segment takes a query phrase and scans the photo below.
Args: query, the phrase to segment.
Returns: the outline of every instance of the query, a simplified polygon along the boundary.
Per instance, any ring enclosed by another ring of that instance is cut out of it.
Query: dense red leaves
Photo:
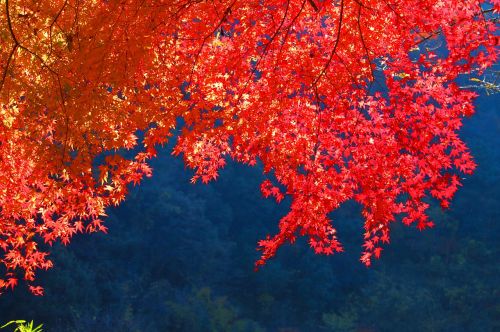
[[[206,182],[215,179],[228,158],[254,166],[259,159],[268,173],[272,171],[279,185],[264,181],[261,192],[280,201],[287,195],[291,198],[290,212],[280,221],[278,234],[258,242],[262,253],[258,266],[274,255],[280,244],[294,241],[297,235],[307,236],[316,253],[331,254],[342,250],[328,214],[350,198],[362,204],[365,221],[365,243],[361,260],[367,265],[381,254],[381,245],[389,242],[389,225],[400,216],[403,223],[423,229],[433,225],[426,215],[428,196],[433,196],[446,208],[461,182],[458,173],[470,174],[475,166],[467,148],[457,135],[464,116],[472,115],[475,93],[459,88],[454,80],[462,73],[480,73],[496,62],[498,40],[497,29],[490,17],[497,15],[498,0],[481,4],[476,1],[428,0],[247,1],[135,0],[83,2],[70,0],[34,1],[12,0],[1,2],[0,49],[1,80],[0,85],[0,243],[5,276],[0,282],[0,290],[16,286],[19,271],[28,283],[34,281],[36,269],[52,267],[41,243],[68,242],[75,232],[106,231],[101,219],[107,206],[119,204],[125,197],[128,185],[152,174],[146,162],[156,155],[155,147],[166,143],[176,125],[184,125],[173,154],[182,154],[187,165],[197,170],[192,180]],[[38,286],[29,287],[35,295],[43,292]]]

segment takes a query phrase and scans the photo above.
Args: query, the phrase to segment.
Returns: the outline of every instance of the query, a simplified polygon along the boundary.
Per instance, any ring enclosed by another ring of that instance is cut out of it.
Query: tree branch
[[[317,12],[319,12],[319,9],[313,0],[308,0],[309,3],[313,9]]]
[[[7,74],[11,62],[14,54],[17,49],[19,45],[19,43],[14,33],[12,26],[9,9],[9,0],[6,0],[5,7],[6,5],[6,12],[8,27],[11,35],[14,42],[14,45],[9,55],[0,83],[0,92],[2,91]]]

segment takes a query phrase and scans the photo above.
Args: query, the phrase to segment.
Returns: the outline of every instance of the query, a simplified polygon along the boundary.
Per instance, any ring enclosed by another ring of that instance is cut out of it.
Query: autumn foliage
[[[471,174],[475,166],[467,148],[457,134],[464,116],[472,115],[475,93],[459,87],[455,81],[462,73],[479,75],[497,60],[498,33],[495,19],[500,1],[412,0],[264,0],[197,1],[189,0],[50,0],[2,0],[0,12],[0,242],[3,276],[0,280],[0,291],[15,286],[21,276],[36,295],[43,289],[33,285],[36,270],[52,267],[43,243],[68,242],[76,232],[107,231],[102,221],[106,208],[123,202],[129,184],[139,183],[144,176],[152,176],[148,161],[156,155],[156,149],[179,131],[174,152],[196,171],[192,182],[214,180],[228,159],[251,165],[261,163],[270,178],[260,185],[263,195],[277,199],[291,198],[290,212],[279,221],[279,233],[258,242],[263,255],[256,265],[261,266],[285,242],[294,242],[297,235],[306,236],[315,253],[330,254],[343,250],[328,214],[352,198],[363,206],[365,241],[361,261],[367,265],[380,256],[383,244],[389,242],[390,223],[398,220],[421,229],[433,226],[426,213],[432,196],[446,209],[461,182],[461,174]]]

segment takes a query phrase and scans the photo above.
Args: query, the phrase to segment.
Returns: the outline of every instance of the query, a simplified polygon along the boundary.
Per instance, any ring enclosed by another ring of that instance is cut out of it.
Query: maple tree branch
[[[275,67],[277,67],[277,64],[278,62],[284,46],[287,40],[289,35],[290,35],[290,31],[292,27],[302,12],[305,6],[306,0],[304,0],[298,13],[292,20],[288,26],[288,27],[284,36],[284,39],[282,43],[279,51],[276,57],[276,62]]]
[[[202,42],[195,57],[192,67],[191,73],[188,82],[188,87],[191,83],[192,79],[192,77],[194,74],[195,69],[198,62],[199,57],[205,45],[207,40],[217,31],[227,18],[227,16],[231,13],[231,9],[237,1],[235,0],[226,8],[222,17],[219,22],[213,30],[213,31],[208,34],[204,37]]]
[[[54,75],[59,87],[61,102],[62,109],[64,110],[66,123],[65,136],[65,140],[63,144],[62,165],[64,165],[64,157],[66,149],[68,137],[69,127],[69,117],[65,105],[65,99],[63,90],[60,79],[60,75],[47,64],[44,59],[37,54],[21,44],[19,42],[14,32],[10,15],[9,4],[9,0],[6,0],[6,12],[8,27],[9,31],[14,42],[14,46],[9,56],[0,86],[0,91],[2,90],[9,65],[15,51],[19,48],[27,52],[33,56],[41,62],[42,68],[44,67],[47,69]],[[57,17],[60,15],[58,13]]]
[[[287,1],[284,15],[283,16],[278,27],[269,41],[265,44],[264,49],[258,60],[256,62],[247,79],[244,84],[243,88],[239,94],[238,98],[235,103],[235,108],[240,103],[243,95],[247,88],[252,77],[258,69],[259,64],[266,55],[268,51],[269,47],[274,41],[278,34],[279,34],[288,14],[289,9],[290,1]],[[302,7],[297,15],[292,21],[291,25],[289,26],[288,30],[289,32],[290,27],[298,16],[299,16],[303,9],[306,2],[306,0],[302,3]],[[218,27],[223,22],[222,20]],[[214,32],[219,28],[217,27]],[[233,2],[231,6],[235,3]]]
[[[12,49],[9,55],[6,63],[5,68],[3,72],[1,81],[0,82],[0,93],[3,89],[4,84],[8,71],[8,70],[14,54],[17,49],[17,46],[19,45],[15,45]]]
[[[315,84],[314,89],[314,90],[316,101],[317,115],[317,119],[318,123],[316,129],[316,139],[313,150],[313,161],[315,164],[317,157],[317,152],[319,148],[320,144],[319,138],[321,127],[321,121],[322,117],[321,112],[321,103],[318,90],[316,85]]]
[[[316,79],[314,80],[312,85],[314,86],[318,83],[321,78],[325,73],[328,68],[329,67],[334,55],[335,55],[337,47],[338,46],[341,35],[342,22],[343,18],[344,4],[344,0],[341,0],[340,7],[339,22],[338,27],[337,34],[334,46],[329,58],[326,63],[322,70]]]
[[[58,77],[61,76],[45,62],[45,60],[36,53],[32,51],[20,43],[17,38],[14,32],[10,16],[9,7],[9,0],[6,0],[6,12],[7,20],[9,31],[14,42],[14,50],[10,52],[12,53],[10,54],[14,53],[15,49],[19,48],[27,52],[32,55],[40,61],[43,67],[47,68],[50,72]],[[9,68],[6,68],[6,72],[7,70]],[[2,87],[3,85],[3,80],[2,82]],[[4,75],[5,77],[5,72]]]
[[[361,42],[367,58],[368,64],[370,71],[372,81],[375,81],[375,78],[372,66],[371,65],[371,60],[368,49],[365,42],[363,33],[361,27],[361,15],[362,5],[359,1],[358,3],[359,7],[358,6],[357,24],[360,36]]]
[[[81,49],[80,36],[79,32],[80,30],[79,19],[79,15],[80,9],[79,11],[80,2],[81,1],[77,0],[75,6],[72,6],[70,5],[74,10],[75,13],[73,23],[71,29],[73,31],[75,31],[74,34],[78,43],[78,47],[79,51]]]
[[[313,0],[308,0],[309,3],[313,9],[317,12],[319,12],[319,9]]]
[[[19,45],[19,43],[14,33],[12,26],[9,9],[9,0],[6,0],[5,7],[6,5],[6,12],[7,20],[9,31],[11,35],[14,42],[14,45],[8,57],[7,61],[0,83],[0,92],[2,91],[4,84],[13,56]]]
[[[111,42],[113,37],[113,33],[116,29],[116,27],[119,23],[119,21],[123,15],[125,9],[123,5],[120,8],[120,12],[114,21],[110,29],[109,28],[109,33],[104,44],[104,49],[108,50],[111,46]],[[99,66],[98,64],[99,69],[99,73],[98,73],[96,81],[100,82],[104,72],[104,65],[106,58],[106,53],[108,52],[103,52],[102,57],[101,55]],[[97,45],[96,48],[98,48]],[[95,37],[94,40],[95,42]]]
[[[317,84],[328,68],[329,67],[334,55],[336,55],[336,50],[338,46],[341,35],[342,21],[343,19],[344,1],[342,0],[340,6],[339,20],[337,33],[335,43],[333,49],[327,62],[318,76],[313,83],[312,86],[314,88],[315,96],[317,104],[317,112],[318,122],[316,130],[316,141],[313,150],[313,161],[315,164],[318,149],[320,145],[319,138],[321,126],[321,108],[319,95],[318,91]]]
[[[52,30],[54,25],[63,11],[66,6],[68,2],[68,0],[65,0],[64,4],[55,16],[51,23],[49,27],[49,36],[50,42],[49,49],[49,57],[52,53]]]
[[[412,30],[422,38],[416,42],[413,46],[414,47],[428,40],[437,35],[441,34],[441,30],[439,29],[431,33],[426,36],[413,29],[410,30]],[[400,22],[400,18],[403,18],[403,15],[396,11],[396,10],[387,0],[383,0],[383,1],[390,10],[394,13],[396,20],[396,21]],[[403,19],[407,25],[409,24]]]
[[[283,16],[278,27],[273,35],[267,43],[265,44],[264,49],[262,52],[262,54],[259,58],[259,59],[255,64],[254,69],[252,69],[249,79],[254,75],[257,70],[258,66],[261,61],[267,54],[269,46],[273,43],[275,39],[281,30],[288,14],[289,9],[290,1],[287,1],[284,15]],[[278,66],[275,66],[275,70],[276,68]],[[248,79],[247,82],[248,84]]]
[[[261,55],[255,64],[253,69],[251,70],[250,74],[245,83],[243,88],[242,93],[240,93],[238,98],[235,104],[237,106],[240,102],[244,92],[245,92],[252,77],[256,72],[260,63],[267,53],[269,47],[279,33],[287,17],[290,3],[290,1],[287,1],[285,12],[281,21],[277,29],[273,35],[268,43],[264,46],[264,49]],[[299,16],[303,9],[305,4],[305,0],[303,1],[302,7],[298,14],[293,18],[292,22],[287,31],[285,38],[288,36],[288,32],[295,19]],[[278,69],[276,64],[274,70]],[[284,44],[283,42],[281,47],[282,48]],[[280,50],[281,53],[281,48]]]
[[[362,2],[359,0],[353,0],[360,6],[366,8],[370,10],[375,10],[375,9],[366,5]]]
[[[348,74],[353,84],[354,85],[359,88],[361,88],[360,84],[359,84],[351,70],[344,60],[340,55],[336,54],[335,55],[340,63],[344,67]],[[325,73],[325,77],[329,77],[328,73]],[[332,83],[331,83],[332,85],[334,84]]]
[[[17,39],[13,30],[10,14],[9,5],[9,0],[6,0],[5,4],[6,10],[7,21],[8,25],[9,31],[13,40],[16,45],[19,45],[18,39]]]

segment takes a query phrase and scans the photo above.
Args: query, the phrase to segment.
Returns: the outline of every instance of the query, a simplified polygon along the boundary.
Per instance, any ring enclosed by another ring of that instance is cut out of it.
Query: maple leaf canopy
[[[456,84],[460,74],[481,73],[497,61],[498,32],[496,22],[500,1],[412,0],[258,0],[224,0],[204,1],[182,0],[86,0],[1,0],[0,13],[0,261],[4,272],[0,280],[0,291],[15,286],[21,277],[35,294],[42,294],[41,287],[33,285],[36,270],[52,267],[46,251],[39,248],[42,243],[68,242],[76,232],[106,231],[102,221],[107,207],[119,204],[126,196],[128,185],[152,174],[148,163],[156,154],[156,148],[166,143],[176,128],[180,130],[173,153],[182,156],[187,166],[195,170],[193,181],[207,182],[216,178],[228,159],[251,165],[260,162],[268,178],[261,185],[262,193],[279,201],[288,196],[291,202],[289,213],[279,221],[279,233],[258,242],[262,255],[255,265],[263,265],[283,243],[295,241],[297,235],[306,236],[315,253],[330,254],[343,250],[328,214],[350,199],[363,206],[365,242],[361,260],[367,265],[380,256],[383,244],[389,242],[389,227],[396,219],[420,229],[433,226],[427,215],[428,197],[434,197],[446,208],[460,184],[460,174],[471,174],[475,166],[468,149],[457,134],[464,116],[472,115],[475,93]]]

